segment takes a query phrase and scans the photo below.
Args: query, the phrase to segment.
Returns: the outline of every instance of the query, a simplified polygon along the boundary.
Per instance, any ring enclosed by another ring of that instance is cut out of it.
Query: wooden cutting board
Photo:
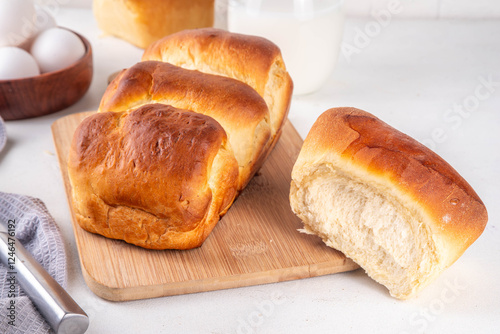
[[[157,251],[144,249],[118,240],[112,240],[85,231],[76,223],[70,198],[71,190],[67,172],[67,157],[72,136],[77,125],[92,112],[68,115],[56,121],[51,127],[72,217],[72,221],[83,274],[88,285],[95,294],[109,300],[122,301],[215,290],[291,280],[352,270],[359,267],[339,252],[324,245],[318,237],[297,232],[303,224],[291,211],[288,200],[292,169],[303,141],[288,120],[281,138],[263,167],[237,199],[202,246],[196,249],[180,251],[174,250]]]

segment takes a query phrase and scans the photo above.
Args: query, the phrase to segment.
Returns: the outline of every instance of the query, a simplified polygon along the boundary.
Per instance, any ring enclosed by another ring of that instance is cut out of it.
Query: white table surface
[[[318,115],[330,107],[353,106],[369,111],[400,130],[430,145],[465,177],[484,201],[489,211],[489,222],[483,234],[465,253],[462,257],[416,298],[408,301],[400,301],[390,297],[385,288],[371,280],[362,270],[294,281],[218,291],[127,302],[109,302],[94,295],[84,282],[81,271],[67,203],[49,126],[57,119],[71,113],[96,109],[105,88],[108,75],[138,62],[143,51],[115,38],[101,36],[90,9],[60,9],[57,15],[59,25],[68,27],[86,36],[92,43],[94,54],[94,79],[89,91],[81,101],[66,110],[40,118],[7,122],[8,142],[6,149],[0,155],[0,191],[30,195],[42,199],[60,227],[66,244],[69,264],[69,292],[91,317],[88,333],[397,333],[491,333],[500,328],[500,208],[500,21],[468,21],[394,20],[348,61],[342,55],[335,71],[325,87],[317,93],[293,98],[289,118],[302,136],[306,135]],[[358,29],[362,30],[369,21],[347,19],[344,42],[353,44]],[[452,111],[462,107],[472,110],[461,115]],[[436,139],[432,137],[433,132],[440,133]],[[482,84],[486,80],[491,82],[489,86]]]

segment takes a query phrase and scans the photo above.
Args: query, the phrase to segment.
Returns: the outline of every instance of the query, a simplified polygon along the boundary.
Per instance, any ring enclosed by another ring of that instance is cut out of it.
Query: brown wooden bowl
[[[10,120],[30,118],[45,115],[59,111],[72,105],[82,98],[89,88],[93,74],[93,66],[92,49],[90,44],[86,38],[74,32],[84,43],[86,50],[85,55],[74,64],[61,70],[42,74],[35,77],[10,80],[0,80],[0,115],[5,120]]]

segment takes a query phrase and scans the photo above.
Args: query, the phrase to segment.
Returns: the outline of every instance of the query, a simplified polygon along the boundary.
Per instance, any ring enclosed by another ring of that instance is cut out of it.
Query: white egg
[[[22,44],[35,34],[35,23],[36,12],[34,4],[32,0],[0,0],[0,47],[5,46],[18,46]]]
[[[35,60],[29,53],[24,50],[17,47],[0,47],[0,80],[6,80],[23,78],[36,76],[40,74],[39,68]]]
[[[60,28],[50,28],[50,29],[43,31],[34,41],[30,51],[33,56],[37,61],[41,71],[43,73],[56,71],[67,67],[73,64],[85,54],[85,46],[80,38],[70,31]]]

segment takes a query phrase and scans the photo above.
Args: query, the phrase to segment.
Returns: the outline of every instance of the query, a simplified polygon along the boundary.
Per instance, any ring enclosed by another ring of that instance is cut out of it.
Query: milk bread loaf
[[[248,36],[222,33],[228,41],[237,40],[241,42],[241,51],[234,50],[237,44],[229,43],[212,50],[220,55],[211,59],[217,68],[224,69],[224,73],[231,73],[231,67],[241,61],[240,53],[247,53],[243,41],[247,39],[256,55],[246,59],[248,69],[247,74],[256,78],[248,82],[260,82],[262,78],[275,83],[276,93],[270,106],[255,87],[232,76],[205,72],[201,69],[185,68],[163,61],[145,60],[119,73],[106,89],[97,114],[85,120],[76,130],[71,147],[68,167],[72,187],[73,205],[77,221],[85,230],[111,238],[120,239],[142,247],[156,249],[187,249],[200,246],[220,218],[262,165],[277,141],[288,112],[293,85],[282,62],[277,70],[271,62],[266,76],[262,63],[271,59],[282,61],[279,48],[267,41]],[[185,55],[196,55],[196,47],[193,43]],[[199,34],[213,29],[199,29]]]
[[[304,221],[304,232],[319,235],[327,245],[339,250],[359,264],[374,279],[387,287],[392,295],[398,298],[405,299],[415,295],[445,269],[455,262],[482,233],[487,222],[487,211],[481,200],[469,184],[446,162],[434,152],[370,114],[356,108],[334,108],[323,113],[315,123],[306,138],[292,173],[290,200],[293,211]]]
[[[213,26],[214,18],[214,0],[97,0],[93,0],[93,12],[99,27],[103,32],[120,38],[143,49],[155,41],[173,33],[186,29],[209,27]]]

